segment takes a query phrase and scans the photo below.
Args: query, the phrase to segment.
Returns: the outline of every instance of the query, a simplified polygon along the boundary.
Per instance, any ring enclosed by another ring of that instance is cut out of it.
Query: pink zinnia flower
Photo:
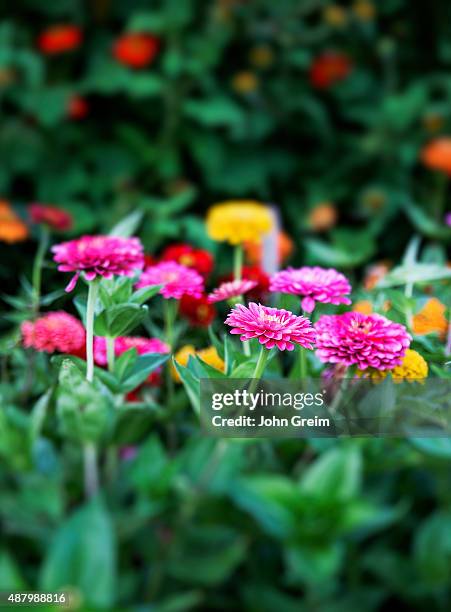
[[[232,327],[231,334],[239,334],[242,341],[258,338],[260,343],[269,349],[275,346],[281,350],[293,351],[295,343],[312,350],[315,339],[315,331],[308,318],[295,315],[287,310],[274,308],[251,302],[248,307],[239,304],[234,307],[224,322]]]
[[[138,355],[142,355],[150,353],[170,353],[170,347],[164,342],[157,338],[133,337],[127,337],[125,336],[116,338],[114,344],[115,352],[115,356],[118,357],[131,348],[136,348]],[[103,337],[96,337],[94,340],[94,359],[97,365],[102,366],[106,366],[107,362],[106,339]]]
[[[57,352],[73,354],[81,354],[85,345],[85,330],[83,324],[77,319],[71,315],[63,311],[49,312],[35,321],[26,321],[22,323],[21,328],[24,348],[33,348],[37,351],[51,353]]]
[[[315,302],[330,303],[335,305],[342,304],[351,304],[351,300],[347,296],[351,291],[351,285],[345,276],[334,269],[326,269],[319,267],[303,267],[298,269],[290,268],[276,273],[271,277],[270,284],[270,291],[305,296],[301,303],[303,310],[310,313],[315,309]]]
[[[137,270],[141,270],[144,264],[143,247],[138,238],[127,238],[101,235],[99,236],[86,236],[56,245],[51,249],[54,253],[54,261],[58,263],[58,270],[64,272],[76,272],[66,289],[69,293],[74,287],[82,271],[87,281],[93,281],[98,275],[110,280],[115,275],[132,277]]]
[[[42,223],[55,230],[64,231],[71,229],[73,222],[72,216],[66,211],[55,206],[36,203],[32,203],[28,209],[30,217],[32,222],[38,224]]]
[[[357,312],[349,312],[339,315],[322,315],[315,325],[316,333],[317,355],[322,362],[337,363],[349,366],[356,364],[362,370],[372,367],[381,370],[391,369],[400,364],[411,341],[411,337],[403,325],[395,323],[380,315],[376,314],[365,315]]]
[[[258,283],[252,280],[234,280],[236,281],[222,283],[218,288],[214,289],[209,295],[207,300],[211,303],[227,300],[240,296],[245,293],[256,287]]]
[[[447,212],[445,216],[445,224],[450,227],[451,227],[451,212]]]
[[[202,276],[193,269],[172,261],[164,261],[155,265],[148,267],[143,271],[139,280],[136,286],[138,288],[155,285],[163,285],[160,292],[166,299],[172,298],[179,299],[184,295],[189,295],[197,298],[201,297],[204,287],[204,280]]]

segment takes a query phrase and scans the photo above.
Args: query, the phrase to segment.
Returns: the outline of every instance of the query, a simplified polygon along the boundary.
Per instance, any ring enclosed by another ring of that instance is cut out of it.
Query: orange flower
[[[373,308],[372,303],[368,300],[363,300],[359,301],[354,304],[352,309],[353,311],[368,315],[373,313]]]
[[[446,310],[446,306],[436,298],[431,298],[426,303],[422,309],[418,313],[413,316],[412,326],[413,332],[417,335],[423,335],[431,333],[437,333],[440,338],[445,338],[448,328],[448,321],[445,315]]]
[[[294,244],[291,238],[284,231],[280,231],[278,235],[278,263],[281,264],[285,262],[291,255],[294,249]],[[262,261],[262,244],[254,242],[245,242],[244,246],[246,257],[249,263],[255,265],[261,265]]]
[[[113,50],[113,55],[118,62],[135,69],[143,68],[152,63],[159,49],[159,40],[153,35],[142,33],[129,33],[122,36],[115,42]]]
[[[352,63],[350,59],[346,54],[338,52],[326,51],[314,59],[310,69],[310,80],[313,86],[319,89],[326,89],[338,82],[344,80],[350,73],[352,69]]]
[[[310,212],[308,219],[309,226],[315,231],[319,232],[326,231],[334,227],[337,221],[338,214],[334,204],[327,202],[316,205]]]
[[[430,169],[439,171],[451,176],[451,137],[441,137],[432,141],[423,148],[421,152],[421,159],[424,165]]]
[[[48,28],[41,33],[38,39],[38,47],[43,54],[50,55],[55,55],[73,50],[80,46],[82,39],[82,31],[78,26],[72,25],[56,25]]]
[[[372,265],[367,269],[363,283],[365,289],[369,291],[375,288],[379,281],[383,279],[385,275],[389,272],[391,265],[386,261],[382,261],[376,263]]]
[[[1,241],[11,244],[25,240],[28,236],[28,228],[13,211],[10,205],[7,201],[0,201],[0,241]]]

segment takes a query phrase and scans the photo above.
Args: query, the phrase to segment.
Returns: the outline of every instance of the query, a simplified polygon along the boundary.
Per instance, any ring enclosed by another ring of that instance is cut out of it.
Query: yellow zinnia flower
[[[249,55],[249,61],[255,66],[262,69],[267,68],[273,64],[274,58],[274,54],[270,46],[265,44],[261,44],[254,47],[250,50]]]
[[[323,18],[326,23],[330,26],[340,28],[347,24],[348,19],[346,10],[342,6],[334,4],[326,7],[323,12]]]
[[[395,367],[394,369],[382,371],[370,368],[367,370],[357,370],[357,376],[364,378],[369,378],[376,382],[385,379],[390,373],[395,382],[399,382],[403,380],[412,381],[423,381],[428,375],[428,365],[424,358],[416,351],[408,348],[401,365]]]
[[[208,235],[216,241],[226,241],[233,245],[237,245],[246,242],[260,242],[262,236],[268,232],[272,227],[273,221],[271,213],[269,208],[255,201],[241,200],[236,200],[216,204],[209,209],[206,222]]]
[[[258,78],[253,72],[249,71],[242,71],[236,74],[235,74],[232,80],[232,86],[235,91],[240,94],[246,94],[253,93],[258,87],[259,83]]]
[[[197,351],[193,345],[184,345],[175,355],[175,361],[180,365],[186,367],[190,356],[196,355],[203,361],[212,367],[223,372],[225,368],[225,364],[219,355],[215,347],[211,346]],[[171,373],[172,377],[177,383],[181,383],[181,379],[173,364],[171,364]]]
[[[445,315],[446,309],[445,305],[436,298],[431,298],[419,312],[413,316],[412,325],[413,332],[417,335],[423,335],[436,332],[442,338],[444,338],[448,329],[448,321]]]
[[[352,8],[355,15],[359,20],[364,21],[371,21],[375,18],[376,14],[376,8],[372,1],[366,0],[356,0]]]

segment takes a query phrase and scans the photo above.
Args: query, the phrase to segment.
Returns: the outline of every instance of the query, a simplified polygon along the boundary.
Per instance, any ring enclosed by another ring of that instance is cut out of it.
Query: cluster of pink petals
[[[372,367],[381,370],[391,369],[400,364],[411,341],[411,337],[403,325],[395,323],[380,315],[376,314],[365,315],[357,312],[349,312],[339,315],[323,315],[315,325],[316,333],[317,355],[322,362],[342,364],[346,366],[356,365],[362,370]]]
[[[114,275],[123,276],[132,276],[144,266],[143,246],[138,238],[128,238],[98,235],[100,236],[84,236],[79,239],[73,240],[56,245],[51,249],[54,253],[54,261],[58,263],[58,270],[62,272],[76,272],[65,291],[72,291],[82,271],[88,281],[93,281],[98,275],[110,280]]]
[[[80,321],[68,313],[61,311],[57,311],[48,313],[34,321],[26,321],[22,323],[21,329],[24,347],[29,348],[33,348],[37,351],[51,353],[57,352],[73,354],[77,354],[81,352],[85,345],[85,331],[84,327]]]
[[[244,294],[256,287],[258,283],[252,280],[236,280],[229,282],[225,282],[215,289],[208,296],[209,303],[214,303],[235,298]]]
[[[260,343],[270,349],[276,345],[278,349],[292,351],[295,343],[305,348],[312,349],[315,341],[315,331],[311,324],[310,320],[304,317],[295,315],[287,310],[274,308],[251,302],[248,307],[239,304],[234,307],[224,322],[232,328],[230,334],[239,334],[242,341],[258,338]]]
[[[180,299],[183,295],[188,295],[197,298],[201,298],[204,288],[204,280],[202,276],[193,269],[173,261],[164,261],[155,265],[147,267],[142,273],[136,287],[139,288],[157,285],[163,285],[159,292],[167,299],[171,298]]]
[[[116,338],[114,344],[115,356],[118,357],[132,348],[136,349],[138,354],[142,355],[150,353],[170,353],[170,347],[164,342],[157,338],[133,337],[124,336]],[[94,340],[94,359],[96,364],[100,366],[107,366],[107,360],[106,339],[103,337],[96,337]]]
[[[344,304],[351,305],[351,300],[346,296],[350,294],[352,289],[350,284],[346,277],[333,268],[327,269],[319,267],[304,267],[296,269],[291,268],[275,273],[270,280],[270,291],[304,296],[301,303],[303,310],[310,313],[314,310],[316,302],[329,303],[335,305]]]

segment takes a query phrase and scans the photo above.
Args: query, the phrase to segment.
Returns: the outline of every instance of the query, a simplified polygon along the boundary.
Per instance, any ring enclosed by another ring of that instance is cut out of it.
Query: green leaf
[[[150,374],[167,361],[170,355],[164,354],[149,354],[140,355],[135,361],[130,361],[130,367],[125,368],[122,380],[121,381],[121,388],[124,393],[130,392],[135,389],[147,379]]]
[[[123,219],[118,223],[110,230],[109,235],[114,236],[123,237],[127,238],[135,234],[142,220],[143,216],[143,212],[138,210],[131,213]]]
[[[218,96],[202,100],[188,100],[185,102],[184,111],[187,116],[195,120],[200,124],[207,127],[228,126],[240,123],[243,119],[243,113],[239,106],[231,99],[223,96]]]
[[[105,385],[96,378],[93,383],[87,382],[76,364],[71,359],[64,359],[61,365],[59,376],[59,386],[57,394],[57,413],[63,433],[69,438],[84,442],[99,440],[107,434],[112,420],[114,404],[113,398]]]
[[[428,455],[446,460],[451,460],[451,438],[447,437],[427,438],[418,438],[410,437],[409,442],[419,451]]]
[[[451,279],[451,270],[440,265],[420,263],[408,266],[399,266],[395,268],[390,272],[377,284],[377,289],[382,288],[398,286],[407,284],[424,283],[428,283],[441,280]]]
[[[201,414],[200,413],[200,387],[199,380],[189,369],[182,366],[173,358],[173,364],[181,379],[190,401],[193,408],[197,415]]]
[[[106,309],[96,316],[94,329],[96,335],[115,338],[126,335],[140,324],[144,319],[147,314],[147,306],[141,306],[137,304],[127,303],[129,304],[117,304]]]
[[[76,511],[61,525],[49,547],[42,570],[39,589],[46,591],[55,591],[63,588],[74,587],[81,591],[85,605],[103,609],[112,609],[115,600],[116,582],[116,545],[113,527],[110,517],[101,499],[95,499],[87,505]]]
[[[9,591],[22,591],[27,589],[27,585],[22,577],[18,565],[5,548],[0,551],[0,590],[4,592]]]
[[[443,222],[438,222],[433,219],[418,206],[411,201],[409,201],[404,203],[403,209],[406,214],[416,229],[429,238],[438,239],[442,239],[447,241],[451,240],[451,228],[447,227]]]
[[[301,478],[300,489],[303,493],[319,498],[341,500],[345,501],[350,499],[358,493],[362,476],[362,460],[360,448],[354,444],[335,447],[323,454],[305,470]]]
[[[134,304],[142,305],[154,296],[158,294],[163,285],[155,285],[153,286],[143,287],[134,292],[130,298],[130,302]]]
[[[32,440],[36,440],[36,439],[40,434],[47,412],[53,393],[53,389],[50,389],[36,402],[31,412],[30,432]]]
[[[207,586],[219,585],[228,579],[237,566],[244,560],[246,551],[246,542],[240,534],[227,527],[206,524],[201,526],[187,526],[180,538],[178,547],[169,564],[168,570],[171,575],[180,581]]]
[[[416,564],[421,575],[428,584],[438,587],[445,587],[449,585],[449,577],[451,574],[451,513],[438,511],[427,518],[421,525],[416,535],[414,546],[414,555]]]

